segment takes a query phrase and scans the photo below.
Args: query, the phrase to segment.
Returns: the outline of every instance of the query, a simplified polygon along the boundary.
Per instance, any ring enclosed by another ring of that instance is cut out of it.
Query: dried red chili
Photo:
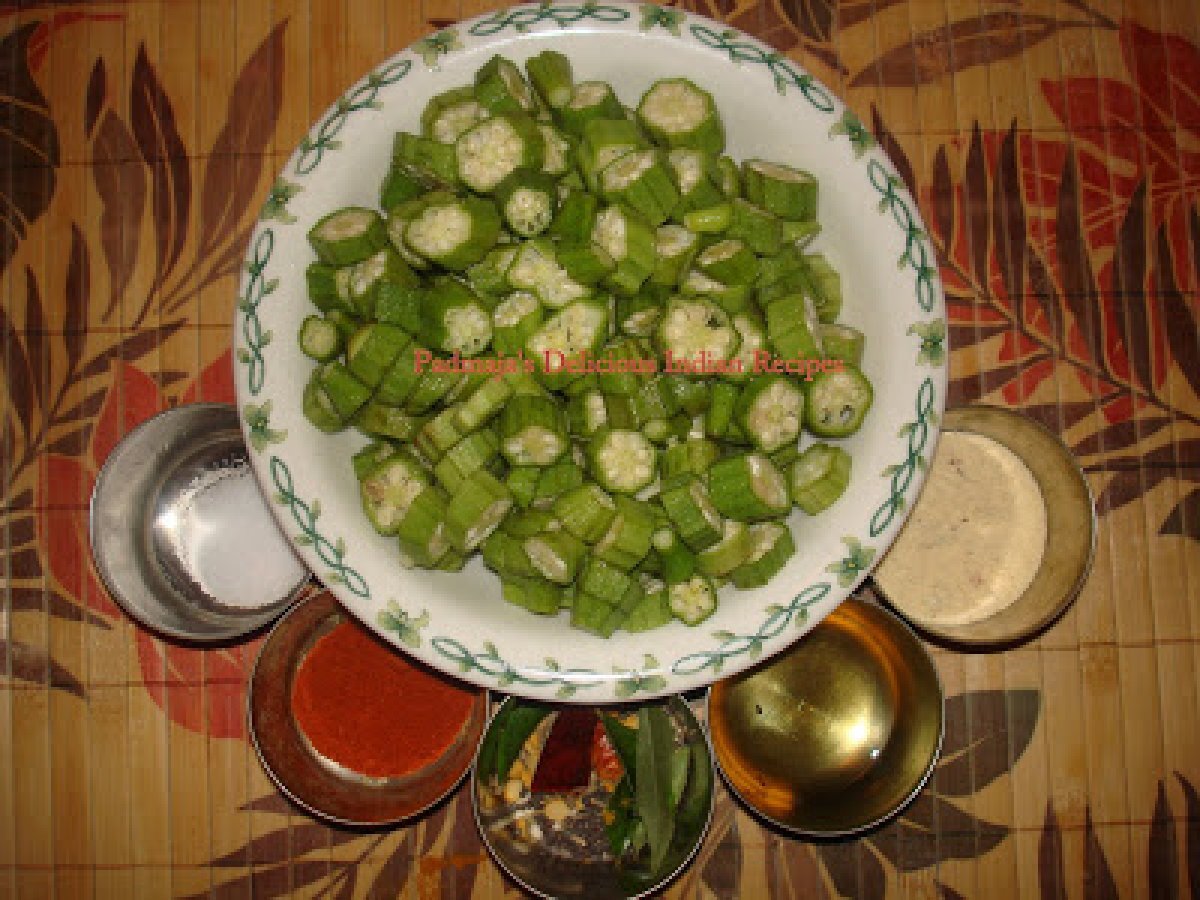
[[[592,737],[599,718],[593,709],[581,707],[570,707],[559,712],[552,726],[538,762],[530,790],[535,793],[562,793],[586,787],[590,779]]]
[[[292,688],[292,704],[295,721],[319,754],[361,775],[380,778],[401,776],[418,770],[439,758],[460,732],[476,698],[473,692],[412,664],[354,622],[344,622],[316,642],[299,666]]]

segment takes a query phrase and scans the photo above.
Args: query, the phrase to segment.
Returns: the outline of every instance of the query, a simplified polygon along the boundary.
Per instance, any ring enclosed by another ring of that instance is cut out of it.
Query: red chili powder
[[[354,622],[343,622],[317,641],[301,663],[293,683],[292,704],[296,722],[320,755],[362,775],[379,778],[397,777],[416,771],[438,759],[459,733],[475,701],[474,693],[413,665]]]

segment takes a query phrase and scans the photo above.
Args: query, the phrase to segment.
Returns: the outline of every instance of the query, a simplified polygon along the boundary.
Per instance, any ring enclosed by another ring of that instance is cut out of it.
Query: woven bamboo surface
[[[684,5],[754,34],[800,62],[843,97],[889,153],[919,199],[947,288],[952,404],[981,400],[1021,408],[1061,433],[1083,462],[1098,502],[1100,530],[1094,572],[1074,608],[1039,640],[1001,654],[935,653],[947,695],[946,752],[929,787],[898,821],[855,842],[814,846],[768,831],[722,793],[708,843],[669,895],[692,897],[1200,897],[1200,80],[1200,6],[1190,0],[690,0]],[[121,436],[152,413],[180,402],[232,399],[231,322],[245,239],[285,159],[329,104],[358,77],[414,41],[499,4],[467,0],[155,0],[75,2],[0,3],[0,571],[0,897],[495,897],[519,892],[489,863],[462,795],[406,830],[367,834],[330,828],[288,807],[261,769],[245,734],[245,679],[257,645],[203,652],[160,641],[126,619],[98,584],[86,542],[87,502],[97,470]]]

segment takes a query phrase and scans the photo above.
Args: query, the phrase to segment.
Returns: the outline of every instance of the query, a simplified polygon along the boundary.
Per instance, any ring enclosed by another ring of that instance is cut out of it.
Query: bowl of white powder
[[[873,574],[877,587],[899,613],[927,634],[958,644],[1004,646],[1026,639],[1048,626],[1067,608],[1085,582],[1093,554],[1095,531],[1093,499],[1078,463],[1059,439],[1035,421],[1006,408],[978,405],[948,410],[924,490],[899,536]]]

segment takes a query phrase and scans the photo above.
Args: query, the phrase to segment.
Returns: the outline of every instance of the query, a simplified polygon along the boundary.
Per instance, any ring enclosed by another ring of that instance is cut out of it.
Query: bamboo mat
[[[1061,432],[1087,468],[1101,519],[1093,576],[1071,611],[1038,641],[998,655],[935,654],[948,697],[946,751],[929,788],[896,822],[855,842],[812,846],[766,830],[723,794],[704,851],[669,893],[689,897],[1200,897],[1200,338],[1200,5],[1184,0],[691,0],[683,5],[751,32],[801,62],[842,96],[888,151],[919,200],[939,257],[948,300],[953,404],[980,400],[1019,407]],[[418,38],[497,5],[473,0],[145,0],[0,3],[0,337],[6,389],[0,393],[0,547],[4,568],[0,678],[0,897],[491,897],[517,893],[486,858],[463,796],[406,830],[371,834],[333,829],[294,811],[274,791],[245,737],[244,685],[256,645],[204,652],[164,643],[132,625],[99,587],[87,549],[86,505],[97,469],[122,434],[157,410],[200,399],[231,400],[230,321],[246,236],[281,164],[325,108],[356,78]]]

